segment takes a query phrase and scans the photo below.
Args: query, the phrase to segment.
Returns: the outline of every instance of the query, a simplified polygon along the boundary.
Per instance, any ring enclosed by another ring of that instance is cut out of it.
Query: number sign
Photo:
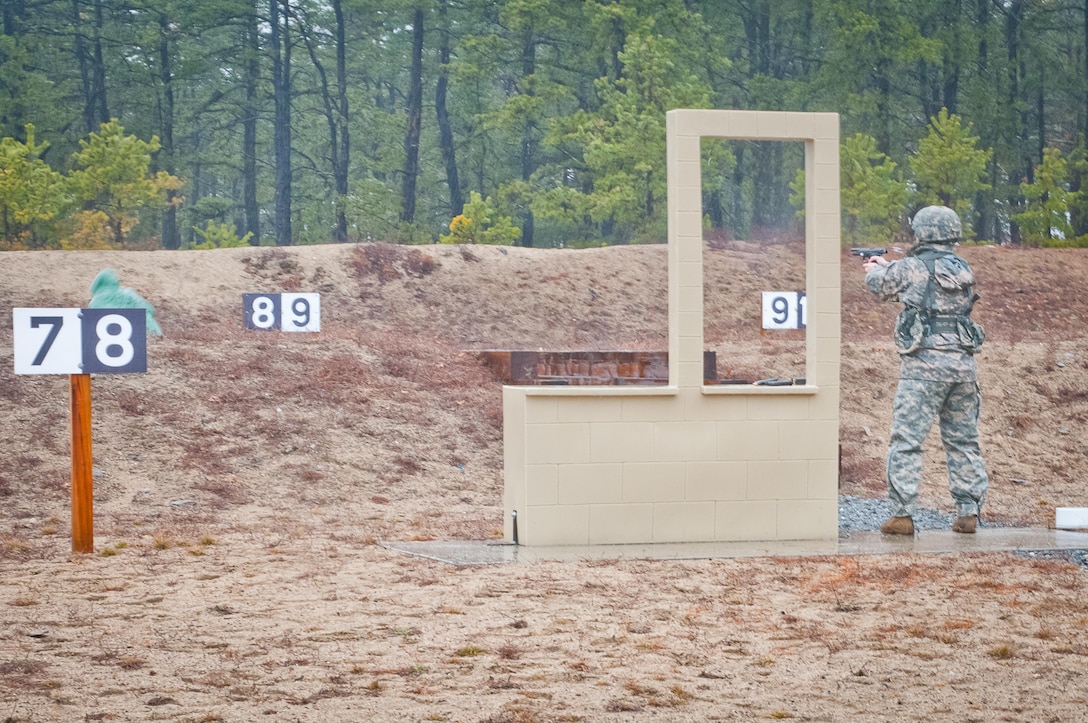
[[[146,311],[141,308],[111,309],[45,308],[14,308],[13,315],[14,359],[15,373],[19,375],[36,374],[146,373]]]
[[[807,302],[805,292],[762,292],[762,329],[790,329],[807,328]]]
[[[320,332],[320,295],[316,293],[284,293],[262,294],[250,293],[243,295],[244,319],[245,327],[251,329],[270,330],[274,329],[289,332]]]

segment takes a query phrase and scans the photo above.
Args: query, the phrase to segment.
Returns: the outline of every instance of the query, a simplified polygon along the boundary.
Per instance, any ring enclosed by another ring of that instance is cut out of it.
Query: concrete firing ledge
[[[914,553],[929,554],[967,552],[1088,549],[1088,533],[1036,528],[1013,528],[993,527],[979,529],[976,534],[960,534],[947,530],[920,531],[913,537],[889,536],[873,531],[842,533],[837,540],[675,543],[549,546],[519,546],[507,543],[478,541],[430,541],[380,542],[381,546],[389,550],[459,566],[501,564],[524,562],[600,560],[615,559],[683,560],[728,558],[869,555]]]

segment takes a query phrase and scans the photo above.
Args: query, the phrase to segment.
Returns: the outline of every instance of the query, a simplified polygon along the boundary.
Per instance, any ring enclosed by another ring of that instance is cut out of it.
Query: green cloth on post
[[[146,312],[146,327],[148,334],[162,335],[162,331],[155,319],[154,306],[132,288],[120,286],[117,274],[111,269],[102,269],[95,278],[90,287],[92,297],[87,308],[144,308]]]

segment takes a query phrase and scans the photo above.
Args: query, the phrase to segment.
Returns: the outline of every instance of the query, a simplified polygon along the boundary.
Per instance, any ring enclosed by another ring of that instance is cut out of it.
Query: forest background
[[[501,0],[4,0],[0,61],[0,248],[175,248],[361,241],[510,243],[547,248],[665,241],[665,111],[678,107],[838,112],[841,118],[844,234],[849,242],[890,240],[914,209],[937,201],[957,208],[972,239],[1040,245],[1088,245],[1088,0]],[[703,204],[707,229],[737,239],[796,227],[801,154],[787,143],[703,143]]]

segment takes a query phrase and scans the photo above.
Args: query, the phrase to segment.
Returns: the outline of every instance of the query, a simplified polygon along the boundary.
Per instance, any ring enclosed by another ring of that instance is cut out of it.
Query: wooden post
[[[71,455],[71,486],[72,552],[93,553],[93,494],[91,404],[91,383],[89,374],[72,374],[70,379]]]

